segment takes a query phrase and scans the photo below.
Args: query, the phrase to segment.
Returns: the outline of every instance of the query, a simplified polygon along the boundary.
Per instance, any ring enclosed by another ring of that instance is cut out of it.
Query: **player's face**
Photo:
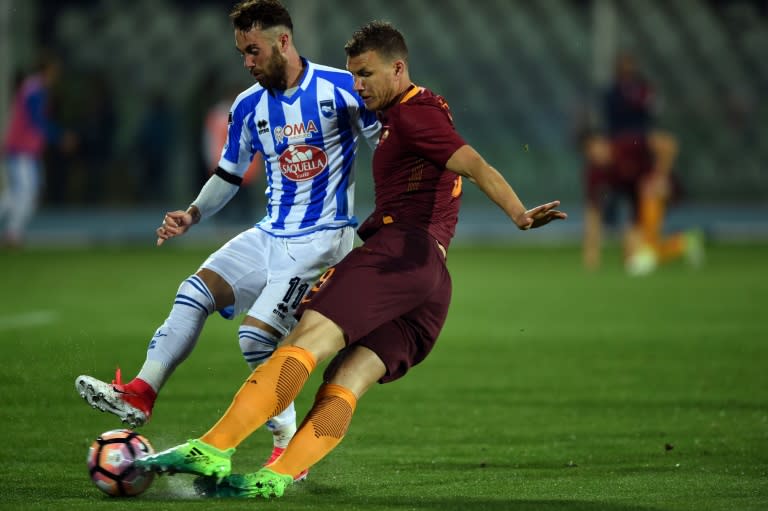
[[[404,63],[400,60],[390,62],[383,60],[376,51],[368,51],[357,56],[347,58],[347,68],[354,76],[354,87],[363,100],[367,110],[381,110],[387,107],[401,91],[399,80]]]
[[[243,57],[245,66],[260,85],[266,88],[273,89],[286,90],[286,67],[287,59],[282,53],[275,37],[272,34],[253,28],[247,32],[235,30],[236,47]]]

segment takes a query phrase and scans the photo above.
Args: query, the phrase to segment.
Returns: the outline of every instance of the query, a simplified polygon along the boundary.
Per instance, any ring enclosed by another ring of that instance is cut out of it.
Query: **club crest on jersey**
[[[298,182],[312,179],[323,171],[328,166],[328,156],[323,150],[314,146],[302,144],[291,145],[279,156],[278,161],[280,170],[287,179]]]
[[[303,140],[310,137],[319,131],[312,119],[307,124],[301,123],[287,124],[283,126],[278,126],[274,128],[274,132],[275,138],[278,143],[282,143],[287,139],[288,142]]]
[[[385,141],[388,137],[389,135],[389,128],[388,126],[384,126],[380,134],[379,141],[378,139],[377,145],[379,145]]]
[[[325,118],[332,118],[335,112],[335,107],[332,100],[323,100],[319,102],[320,110],[322,114]]]

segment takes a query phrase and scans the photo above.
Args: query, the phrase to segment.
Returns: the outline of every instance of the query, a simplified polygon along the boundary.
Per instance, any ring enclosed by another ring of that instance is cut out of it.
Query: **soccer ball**
[[[133,460],[155,452],[148,440],[137,432],[126,429],[118,429],[102,433],[90,446],[87,458],[87,463],[91,479],[98,488],[106,494],[114,497],[139,495],[149,487],[154,477],[155,473],[141,471],[133,466]]]

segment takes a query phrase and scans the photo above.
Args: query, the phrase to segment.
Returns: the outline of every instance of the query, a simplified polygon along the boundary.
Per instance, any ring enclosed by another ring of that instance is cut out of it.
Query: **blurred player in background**
[[[215,214],[236,194],[256,152],[264,156],[267,172],[267,214],[256,226],[236,236],[207,259],[197,272],[181,283],[169,316],[154,334],[148,346],[146,360],[137,376],[123,385],[119,372],[112,384],[84,375],[76,379],[77,392],[92,406],[115,414],[135,427],[149,420],[158,393],[178,365],[191,353],[207,318],[216,311],[230,317],[246,313],[238,334],[241,352],[252,369],[267,359],[296,321],[293,314],[310,286],[325,269],[339,261],[352,247],[356,220],[353,214],[353,170],[359,136],[365,136],[373,145],[381,128],[374,114],[365,110],[347,71],[314,64],[299,55],[294,45],[290,14],[277,0],[247,0],[236,5],[231,13],[237,50],[243,55],[244,64],[257,83],[240,94],[231,107],[227,141],[215,171],[186,211],[169,211],[157,231],[157,245],[184,233],[193,225]],[[279,455],[296,430],[294,404],[288,402],[268,424],[274,439],[273,459]]]
[[[137,465],[149,470],[188,472],[221,477],[229,475],[233,449],[269,418],[294,399],[317,364],[333,356],[312,408],[286,450],[277,460],[254,474],[232,475],[205,490],[220,496],[262,497],[280,496],[300,472],[316,463],[338,445],[348,429],[358,400],[375,382],[386,383],[398,379],[430,353],[446,318],[451,296],[451,279],[444,260],[458,220],[463,176],[478,186],[523,231],[567,216],[556,210],[556,201],[527,210],[503,176],[489,164],[456,132],[448,105],[440,96],[411,82],[408,67],[408,52],[403,35],[388,23],[372,22],[361,28],[346,46],[347,66],[355,78],[355,86],[368,109],[378,111],[383,130],[373,156],[376,208],[357,232],[365,242],[322,276],[304,303],[302,319],[266,363],[255,370],[241,388],[224,417],[201,438],[138,461]]]
[[[26,229],[38,206],[43,184],[43,167],[44,154],[47,147],[57,147],[64,153],[71,153],[77,144],[77,138],[74,133],[65,131],[51,119],[49,102],[51,90],[60,77],[60,62],[52,55],[47,53],[42,56],[35,72],[22,80],[13,99],[2,145],[2,151],[7,173],[0,199],[0,222],[4,222],[2,244],[11,247],[20,247],[23,243]]]
[[[603,225],[609,220],[615,220],[617,201],[623,198],[630,204],[630,223],[624,235],[624,258],[626,271],[634,275],[647,274],[654,270],[657,264],[685,256],[694,264],[700,264],[703,257],[703,249],[700,235],[695,231],[664,236],[662,230],[666,207],[676,188],[671,173],[679,149],[675,136],[653,128],[654,92],[650,84],[638,71],[634,57],[626,52],[617,58],[614,82],[605,94],[604,111],[606,134],[591,132],[582,137],[581,143],[586,162],[586,202],[583,256],[585,266],[590,269],[599,268]]]

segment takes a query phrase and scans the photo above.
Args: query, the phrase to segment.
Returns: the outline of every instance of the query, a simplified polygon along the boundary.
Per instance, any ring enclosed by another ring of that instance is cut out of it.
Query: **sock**
[[[241,325],[238,332],[239,342],[242,354],[252,371],[259,365],[269,358],[275,350],[280,337],[257,327],[246,325]]]
[[[251,370],[255,370],[257,366],[269,358],[276,348],[280,337],[257,327],[248,325],[241,325],[239,332],[239,342],[242,353]],[[294,403],[292,401],[284,411],[267,421],[266,426],[273,434],[273,443],[275,447],[285,448],[296,431],[296,416]]]
[[[350,424],[356,405],[357,400],[354,393],[342,386],[334,384],[325,384],[319,389],[313,406],[297,432],[282,455],[274,462],[267,467],[276,472],[290,475],[294,477],[317,462],[333,450],[342,440]]]
[[[680,233],[678,233],[662,240],[661,241],[657,250],[660,261],[667,261],[681,256],[685,253],[686,247],[686,239],[684,235]]]
[[[165,321],[155,333],[148,346],[146,359],[137,377],[147,383],[158,393],[177,366],[187,358],[194,348],[206,319],[215,309],[215,300],[203,281],[198,276],[194,275],[182,282],[179,288],[169,315]]]
[[[284,410],[294,399],[308,379],[316,364],[314,356],[305,349],[293,346],[287,346],[277,349],[265,363],[256,368],[236,394],[229,408],[218,422],[200,440],[223,450],[237,446],[254,431],[268,420]]]
[[[273,436],[273,447],[286,448],[297,430],[295,406],[292,401],[285,410],[270,419],[266,422],[266,426]]]
[[[126,400],[125,401],[138,408],[148,414],[151,414],[157,395],[156,391],[145,381],[137,377],[130,382],[122,386],[124,392],[133,395],[127,395],[122,398]]]
[[[640,199],[639,212],[639,219],[641,232],[644,242],[651,246],[654,250],[658,251],[662,224],[664,213],[664,201],[654,197],[643,197]]]
[[[685,251],[685,240],[683,235],[679,234],[663,239],[661,234],[665,205],[663,200],[656,198],[642,198],[640,205],[640,224],[643,239],[655,252],[659,261],[664,262],[682,256]]]

